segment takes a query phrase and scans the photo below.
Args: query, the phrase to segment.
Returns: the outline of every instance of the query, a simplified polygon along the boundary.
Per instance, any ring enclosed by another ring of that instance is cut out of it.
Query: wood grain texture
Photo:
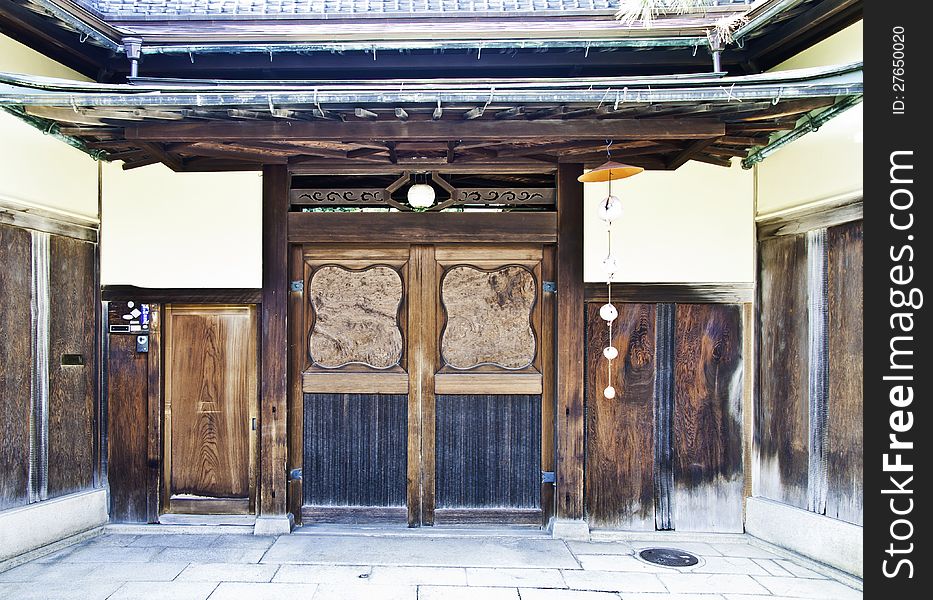
[[[288,280],[287,229],[289,176],[285,166],[271,165],[263,168],[262,201],[262,253],[263,275],[261,358],[260,457],[259,515],[285,515],[287,510],[286,473],[287,459],[287,399],[288,343],[287,320]]]
[[[0,489],[0,511],[28,503],[30,449],[29,434],[31,371],[33,360],[31,337],[31,271],[32,257],[30,232],[0,223],[0,326],[0,418]]]
[[[376,265],[359,270],[350,270],[333,264],[316,269],[310,279],[308,297],[314,312],[314,322],[309,338],[309,353],[314,364],[326,368],[338,368],[348,364],[362,364],[378,369],[384,369],[399,364],[402,357],[402,334],[399,324],[399,312],[403,298],[402,279],[398,272],[388,266]]]
[[[163,420],[170,420],[171,413],[166,409],[163,416],[163,389],[165,381],[163,376],[162,343],[163,342],[161,317],[163,308],[161,304],[151,303],[150,308],[150,331],[149,335],[147,407],[149,425],[147,435],[148,478],[147,483],[147,513],[149,523],[157,523],[163,507],[162,492],[170,493],[170,485],[163,486],[161,481],[163,472],[170,472],[171,460],[163,461]],[[170,508],[167,500],[163,506]],[[170,449],[170,444],[164,445]]]
[[[289,473],[296,469],[301,469],[303,464],[303,413],[302,372],[307,365],[305,315],[308,309],[303,290],[297,290],[290,287],[288,299],[288,366],[287,429],[288,445],[287,466]],[[295,518],[298,525],[302,523],[301,507],[303,503],[302,480],[289,478],[287,482],[287,509]],[[298,245],[291,245],[288,250],[289,258],[289,281],[303,281],[305,265],[302,256],[302,247]]]
[[[534,360],[536,351],[536,340],[531,324],[532,311],[537,300],[535,280],[530,270],[520,266],[508,266],[488,271],[465,265],[451,268],[444,275],[441,285],[441,300],[447,317],[441,340],[441,353],[446,365],[458,369],[467,369],[486,364],[512,369],[530,366]]]
[[[469,373],[438,373],[435,377],[435,393],[440,394],[483,394],[488,393],[511,394],[542,394],[542,374],[534,372]]]
[[[556,386],[555,375],[555,331],[556,293],[542,293],[541,303],[540,348],[538,353],[539,369],[542,375],[541,430],[541,472],[554,472],[556,459],[555,452],[555,420],[556,416],[555,393]],[[551,482],[541,482],[541,493],[542,523],[545,526],[554,512],[555,484]],[[556,257],[555,246],[550,246],[543,249],[541,265],[541,281],[553,281],[555,277]]]
[[[108,477],[111,501],[111,520],[115,522],[147,523],[147,484],[149,471],[147,461],[148,419],[147,411],[148,389],[148,377],[147,354],[136,353],[136,337],[128,335],[109,335],[108,375]]]
[[[93,244],[59,236],[51,236],[50,241],[50,353],[49,363],[48,492],[50,498],[90,488],[93,482],[96,401],[95,396],[97,365],[95,349],[96,322],[95,301],[95,248]],[[83,356],[83,365],[64,365],[62,359],[64,354],[75,354]]]
[[[288,241],[295,243],[353,243],[370,244],[375,240],[405,242],[415,244],[444,243],[554,243],[556,239],[557,218],[554,212],[482,213],[296,213],[288,213]]]
[[[827,423],[826,455],[828,480],[826,510],[828,516],[861,525],[863,521],[863,348],[863,223],[859,221],[827,229],[828,257],[829,357],[829,401]]]
[[[655,362],[655,306],[648,304],[616,304],[620,314],[613,324],[613,345],[620,353],[613,363],[611,383],[618,393],[614,399],[605,399],[603,391],[610,383],[607,361],[602,353],[609,341],[607,324],[599,315],[600,303],[587,303],[586,308],[587,321],[586,342],[586,509],[590,526],[640,530],[655,530],[655,447],[654,424]]]
[[[754,298],[755,284],[750,282],[718,283],[707,283],[614,283],[612,287],[613,298],[618,302],[649,303],[737,303],[751,302]],[[585,298],[587,302],[600,302],[604,303],[608,301],[608,291],[605,283],[587,282],[585,286]]]
[[[136,300],[140,298],[147,298],[149,302],[158,303],[210,303],[237,304],[260,303],[262,299],[262,290],[257,288],[151,288],[123,285],[107,285],[102,287],[102,298],[106,301],[117,301]]]
[[[558,228],[557,277],[558,289],[556,315],[556,342],[558,349],[556,360],[556,397],[557,415],[556,514],[557,518],[580,519],[584,518],[584,392],[583,388],[585,375],[581,351],[584,345],[583,222],[583,185],[576,180],[583,172],[583,164],[565,163],[558,166],[557,184],[558,190]]]
[[[678,305],[675,309],[673,452],[674,482],[674,528],[680,531],[711,531],[742,532],[744,479],[742,442],[743,360],[742,312],[740,305]]]
[[[402,507],[406,506],[406,450],[407,396],[374,394],[304,394],[304,438],[305,442],[303,476],[305,506]]]
[[[540,502],[540,396],[536,395],[441,395],[436,398],[437,439],[436,462],[436,490],[437,508],[540,508]]]
[[[756,495],[806,509],[808,501],[809,424],[808,378],[807,247],[806,234],[768,239],[759,244],[760,291],[758,395],[756,405],[754,440],[758,464],[758,478],[753,484]]]
[[[253,309],[203,306],[173,306],[166,310],[166,351],[165,355],[166,405],[171,407],[170,420],[166,425],[171,428],[169,498],[188,496],[249,499],[251,495],[250,464],[251,419],[256,401],[256,322]]]

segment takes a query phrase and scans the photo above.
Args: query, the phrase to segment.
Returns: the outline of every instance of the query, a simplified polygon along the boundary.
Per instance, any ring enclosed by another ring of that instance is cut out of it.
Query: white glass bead
[[[614,346],[609,346],[603,349],[603,353],[604,357],[609,360],[614,360],[618,355],[618,351]]]
[[[610,386],[609,386],[604,389],[604,395],[606,399],[612,399],[616,396],[616,391],[614,387]]]
[[[604,320],[608,322],[612,322],[617,318],[618,314],[617,310],[612,304],[608,303],[602,306],[599,311],[600,317]]]
[[[618,261],[614,255],[608,255],[602,262],[605,271],[610,277],[616,273],[618,269]]]
[[[600,219],[607,222],[611,222],[619,218],[622,213],[622,202],[617,196],[611,195],[601,200],[597,206],[597,213]]]

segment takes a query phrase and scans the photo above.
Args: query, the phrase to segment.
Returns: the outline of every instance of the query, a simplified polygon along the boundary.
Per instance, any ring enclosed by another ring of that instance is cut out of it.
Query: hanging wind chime
[[[613,323],[618,316],[618,311],[612,303],[612,283],[616,276],[619,265],[617,258],[613,255],[612,225],[622,215],[622,203],[618,196],[613,194],[612,181],[629,177],[642,172],[644,168],[611,161],[610,150],[612,142],[607,140],[606,152],[608,161],[577,178],[581,182],[604,182],[608,184],[607,195],[599,201],[596,207],[598,216],[606,225],[608,244],[607,254],[602,263],[607,276],[607,302],[599,310],[600,317],[608,324],[608,342],[602,353],[607,361],[608,384],[603,392],[606,399],[613,399],[616,395],[616,391],[612,384],[613,361],[618,357],[618,351],[613,344]]]

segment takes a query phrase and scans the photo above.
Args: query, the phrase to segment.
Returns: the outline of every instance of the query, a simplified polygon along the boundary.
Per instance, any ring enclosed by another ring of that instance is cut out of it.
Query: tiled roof
[[[244,16],[261,17],[265,16],[350,15],[408,15],[422,13],[444,14],[465,13],[471,14],[552,11],[580,11],[597,10],[610,11],[618,8],[619,0],[79,0],[85,5],[103,15],[113,17],[203,16]]]

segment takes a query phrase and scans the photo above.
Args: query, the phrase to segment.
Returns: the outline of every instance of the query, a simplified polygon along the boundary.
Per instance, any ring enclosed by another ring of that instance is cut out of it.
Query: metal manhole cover
[[[649,548],[639,552],[639,556],[643,559],[651,563],[671,567],[686,567],[698,564],[699,560],[697,557],[685,551],[668,548]]]

